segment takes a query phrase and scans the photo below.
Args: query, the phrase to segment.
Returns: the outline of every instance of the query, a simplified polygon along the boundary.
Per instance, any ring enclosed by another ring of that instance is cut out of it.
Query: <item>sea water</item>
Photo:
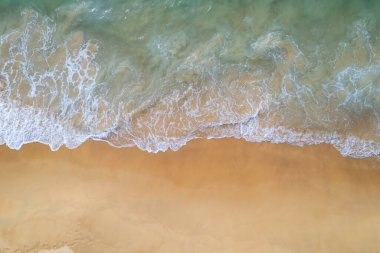
[[[26,143],[39,142],[48,144],[54,151],[63,145],[73,149],[87,140],[103,140],[117,147],[135,146],[150,152],[177,150],[192,139],[234,137],[256,142],[290,143],[297,145],[326,143],[332,145],[345,156],[360,157],[379,156],[380,149],[380,1],[374,0],[173,0],[33,0],[0,0],[0,143],[16,149]]]

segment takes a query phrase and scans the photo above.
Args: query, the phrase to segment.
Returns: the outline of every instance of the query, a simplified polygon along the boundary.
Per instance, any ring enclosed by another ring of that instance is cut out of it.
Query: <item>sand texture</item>
[[[104,143],[87,143],[74,150],[61,149],[53,153],[45,146],[38,144],[25,145],[20,151],[10,150],[2,145],[0,149],[0,252],[53,253],[137,253],[202,252],[209,253],[268,252],[272,253],[309,252],[350,252],[371,253],[380,252],[380,162],[377,158],[367,159],[344,158],[333,148],[326,145],[301,147],[285,145],[247,143],[243,141],[223,139],[195,141],[177,152],[150,154],[133,148],[115,149]]]

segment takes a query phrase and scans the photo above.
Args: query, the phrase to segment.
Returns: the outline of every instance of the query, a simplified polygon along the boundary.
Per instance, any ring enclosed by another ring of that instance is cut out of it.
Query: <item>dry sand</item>
[[[358,252],[363,253],[380,252],[380,161],[375,159],[358,159],[344,158],[330,146],[295,147],[283,144],[258,144],[235,140],[196,140],[177,152],[149,154],[133,148],[115,149],[104,143],[87,143],[75,150],[62,149],[53,153],[45,146],[38,144],[27,145],[20,151],[9,150],[5,147],[0,147],[0,252],[40,252],[71,253],[187,252],[191,253],[256,252],[286,253],[291,252]]]

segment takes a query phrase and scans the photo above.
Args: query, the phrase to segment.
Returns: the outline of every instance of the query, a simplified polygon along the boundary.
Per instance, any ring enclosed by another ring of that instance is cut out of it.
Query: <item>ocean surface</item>
[[[64,145],[74,149],[87,140],[101,140],[117,147],[135,146],[150,152],[177,150],[192,139],[234,137],[256,142],[290,143],[296,145],[327,143],[332,145],[344,156],[361,157],[380,156],[380,1],[376,0],[185,0],[95,0],[91,1],[57,0],[0,0],[0,143],[17,150],[25,143],[38,142],[48,144],[54,151]]]

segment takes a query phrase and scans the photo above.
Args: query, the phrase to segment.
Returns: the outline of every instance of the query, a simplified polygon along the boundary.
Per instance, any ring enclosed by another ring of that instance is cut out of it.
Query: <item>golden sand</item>
[[[360,159],[344,158],[330,146],[322,145],[299,148],[283,144],[249,143],[238,140],[223,139],[194,141],[179,151],[154,154],[149,154],[133,148],[121,149],[113,148],[104,143],[87,143],[75,150],[62,149],[53,153],[45,146],[36,143],[24,146],[21,151],[10,150],[4,146],[0,148],[0,252],[50,252],[44,250],[59,249],[51,252],[81,253],[178,252],[219,252],[269,252],[273,253],[306,252],[380,252],[380,161],[375,159]]]

